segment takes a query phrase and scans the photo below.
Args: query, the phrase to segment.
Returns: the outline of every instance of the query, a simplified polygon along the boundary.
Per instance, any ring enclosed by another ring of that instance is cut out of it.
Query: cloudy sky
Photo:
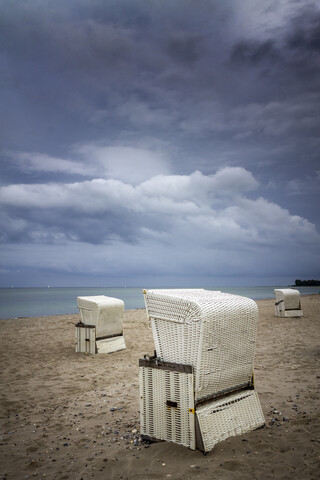
[[[320,4],[313,0],[56,0],[0,0],[0,151],[1,171],[0,194],[0,286],[170,286],[287,285],[297,279],[320,278],[320,157]]]

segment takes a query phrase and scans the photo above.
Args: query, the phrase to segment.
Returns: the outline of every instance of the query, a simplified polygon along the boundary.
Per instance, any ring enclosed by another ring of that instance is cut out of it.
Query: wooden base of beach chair
[[[193,450],[198,449],[204,452],[210,451],[217,443],[230,437],[247,433],[265,424],[265,420],[261,408],[257,393],[253,388],[248,388],[196,405],[194,397],[194,375],[193,366],[162,362],[156,359],[139,359],[140,383],[140,419],[142,436],[152,441],[155,439],[169,441],[183,445]]]
[[[105,338],[100,338],[96,339],[96,330],[95,326],[83,324],[81,322],[75,325],[76,347],[76,352],[88,353],[92,354],[101,353],[111,353],[125,349],[126,347],[123,335],[119,335],[109,336]]]
[[[90,325],[86,325],[79,323],[75,326],[76,346],[76,352],[95,354],[96,352],[96,340],[95,327]]]
[[[140,411],[141,433],[143,436],[147,436],[150,440],[154,439],[170,441],[190,448],[196,450],[194,410],[194,378],[193,367],[189,365],[181,365],[165,362],[160,363],[150,360],[140,359],[139,364],[140,386]]]

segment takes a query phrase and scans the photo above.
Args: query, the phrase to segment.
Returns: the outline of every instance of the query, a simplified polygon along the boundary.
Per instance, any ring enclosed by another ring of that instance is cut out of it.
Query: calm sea
[[[77,302],[77,296],[85,296],[104,295],[121,299],[124,301],[126,310],[144,308],[144,300],[142,288],[81,288],[72,287],[68,288],[0,288],[0,319],[60,315],[78,313]],[[261,299],[274,298],[274,288],[287,288],[285,287],[266,286],[262,287],[230,287],[226,288],[222,287],[206,288],[244,296],[256,300]],[[300,295],[311,294],[319,294],[320,287],[299,287]]]

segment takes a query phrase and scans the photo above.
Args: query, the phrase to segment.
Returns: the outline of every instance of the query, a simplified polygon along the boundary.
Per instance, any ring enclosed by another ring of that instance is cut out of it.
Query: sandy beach
[[[113,354],[89,355],[75,352],[75,325],[80,319],[80,315],[73,315],[5,320],[0,321],[1,402],[0,407],[0,479],[15,480],[30,478],[83,480],[94,479],[162,479],[318,479],[320,474],[319,366],[320,354],[320,295],[301,296],[303,318],[275,318],[274,313],[274,299],[257,301],[259,312],[259,326],[255,360],[255,381],[266,422],[264,428],[222,442],[206,455],[172,443],[160,442],[149,445],[142,443],[139,434],[139,396],[138,359],[154,350],[152,333],[148,326],[145,310],[125,311],[124,330],[127,349]]]

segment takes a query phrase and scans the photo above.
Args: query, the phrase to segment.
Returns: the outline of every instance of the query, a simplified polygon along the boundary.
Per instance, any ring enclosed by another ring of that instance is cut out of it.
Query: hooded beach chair
[[[299,290],[291,289],[275,289],[274,292],[276,297],[275,306],[275,316],[280,317],[301,317],[303,316],[301,307],[300,294]]]
[[[125,349],[126,347],[123,335],[123,326],[124,302],[118,298],[103,296],[99,296],[77,297],[78,307],[80,311],[82,320],[76,326],[76,352],[97,353],[110,353]]]
[[[179,289],[174,290],[150,290],[144,291],[147,313],[152,328],[156,351],[154,357],[147,357],[139,360],[140,382],[140,419],[142,436],[148,439],[159,439],[173,442],[206,452],[212,449],[215,444],[231,436],[243,434],[261,426],[265,423],[257,393],[254,387],[253,362],[257,330],[258,312],[256,303],[248,298],[200,289]]]

